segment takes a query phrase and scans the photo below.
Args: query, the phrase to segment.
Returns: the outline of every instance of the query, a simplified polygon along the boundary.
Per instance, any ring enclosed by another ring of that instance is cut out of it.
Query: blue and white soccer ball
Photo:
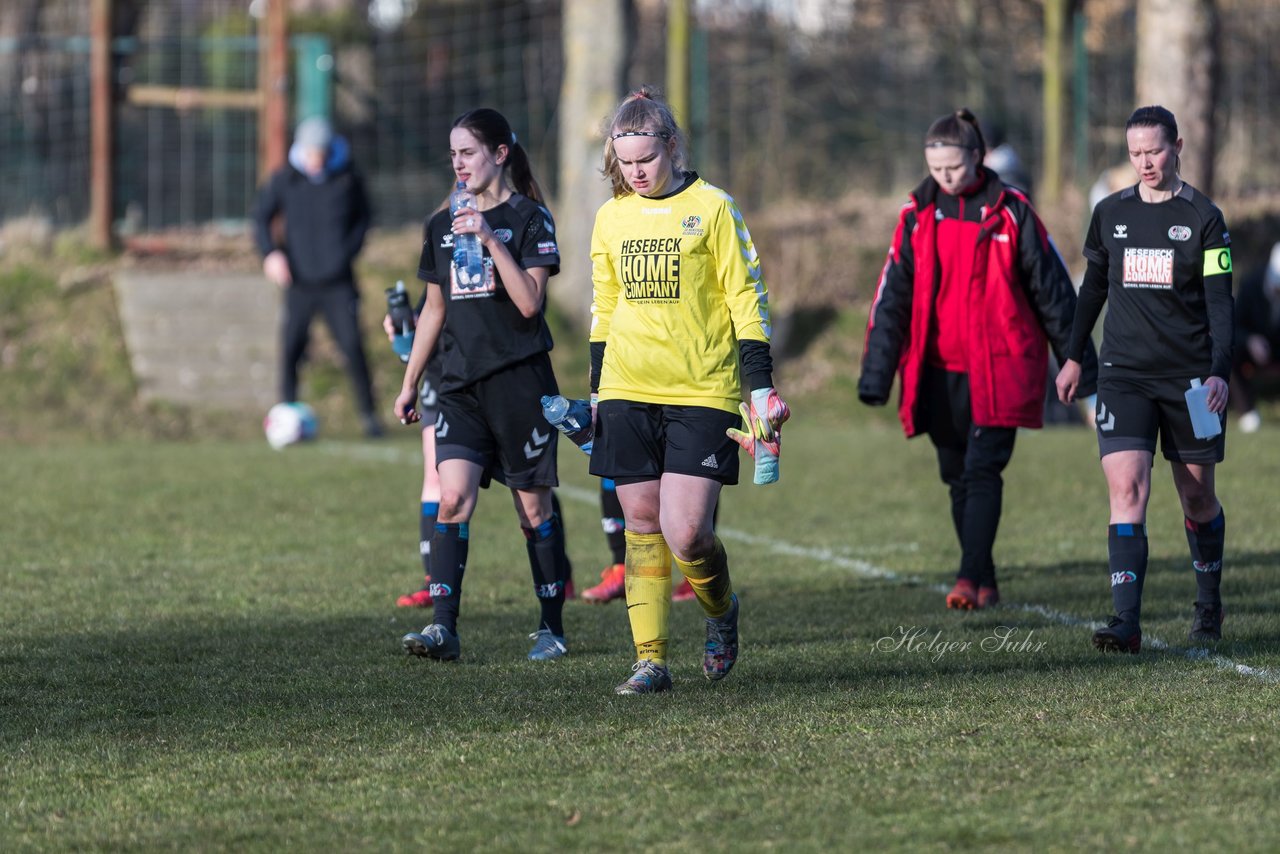
[[[278,403],[270,409],[263,421],[264,433],[269,444],[273,449],[281,450],[290,445],[315,438],[318,427],[316,415],[310,406],[301,402]]]

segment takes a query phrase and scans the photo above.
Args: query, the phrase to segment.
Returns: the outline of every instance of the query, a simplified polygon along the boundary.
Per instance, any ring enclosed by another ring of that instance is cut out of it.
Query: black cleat
[[[1215,642],[1221,640],[1221,632],[1224,615],[1224,610],[1221,605],[1203,605],[1197,601],[1195,605],[1195,616],[1187,639],[1196,642]]]
[[[1141,630],[1138,624],[1125,622],[1116,616],[1109,618],[1107,627],[1096,630],[1092,637],[1093,646],[1100,651],[1107,652],[1138,653],[1141,648]]]

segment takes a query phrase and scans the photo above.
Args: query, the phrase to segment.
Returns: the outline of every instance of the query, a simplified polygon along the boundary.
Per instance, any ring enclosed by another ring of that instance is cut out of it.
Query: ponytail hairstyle
[[[678,175],[686,169],[686,141],[670,106],[661,99],[652,87],[643,86],[625,97],[605,126],[604,159],[603,174],[610,180],[614,199],[633,193],[623,178],[614,148],[614,141],[618,136],[636,135],[657,137],[669,146],[674,169]]]
[[[506,146],[509,151],[503,165],[503,176],[512,189],[540,204],[545,204],[544,197],[539,185],[533,176],[527,152],[520,144],[507,119],[499,112],[490,108],[478,108],[462,114],[453,123],[452,128],[463,128],[469,131],[491,152],[496,152],[499,146]]]
[[[1176,120],[1172,112],[1162,106],[1156,105],[1140,107],[1134,111],[1127,121],[1125,127],[1125,131],[1135,127],[1158,127],[1163,129],[1166,141],[1173,145],[1178,139],[1178,129]]]
[[[977,119],[968,108],[960,108],[950,114],[940,117],[931,124],[925,136],[925,148],[954,146],[977,153],[977,165],[981,165],[986,153],[986,144]]]

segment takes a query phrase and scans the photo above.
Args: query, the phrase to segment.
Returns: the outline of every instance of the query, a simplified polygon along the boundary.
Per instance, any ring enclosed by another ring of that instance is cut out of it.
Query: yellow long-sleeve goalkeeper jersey
[[[662,404],[710,407],[736,413],[741,397],[738,340],[769,342],[771,334],[767,290],[752,239],[737,205],[727,193],[690,173],[680,188],[669,196],[650,198],[633,194],[608,201],[597,212],[592,238],[593,292],[591,342],[606,342],[599,387],[600,400],[623,399]]]

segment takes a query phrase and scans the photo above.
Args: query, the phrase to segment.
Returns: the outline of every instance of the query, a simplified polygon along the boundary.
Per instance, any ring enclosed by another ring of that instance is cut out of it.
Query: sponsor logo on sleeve
[[[537,253],[540,255],[558,254],[558,247],[556,241],[542,241],[537,244]]]

